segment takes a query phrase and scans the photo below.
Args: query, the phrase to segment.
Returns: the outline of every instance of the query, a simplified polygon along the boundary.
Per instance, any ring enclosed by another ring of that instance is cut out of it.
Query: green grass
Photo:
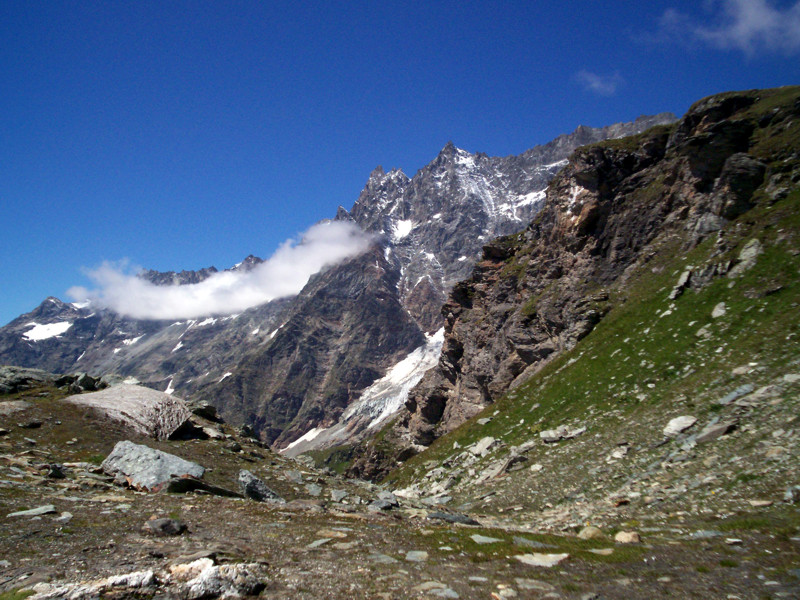
[[[0,600],[22,600],[36,593],[32,590],[25,590],[15,589],[8,591],[4,592],[0,592]]]
[[[736,568],[740,565],[737,561],[730,559],[721,559],[719,562],[720,566],[730,568]]]
[[[534,533],[515,534],[505,530],[489,528],[462,528],[434,527],[426,530],[425,534],[419,534],[418,544],[427,545],[431,552],[438,553],[439,546],[448,546],[454,550],[445,554],[464,553],[474,562],[484,562],[501,557],[512,557],[518,554],[535,553],[567,553],[574,559],[597,563],[620,563],[639,562],[646,551],[640,546],[614,544],[612,540],[583,540],[574,536],[564,536]],[[499,539],[499,542],[480,544],[470,538],[475,534]],[[596,554],[590,550],[613,547],[614,551],[608,556]],[[522,539],[545,545],[545,548],[536,548],[521,542]]]
[[[318,467],[326,466],[338,474],[342,474],[351,466],[353,457],[353,446],[336,446],[319,450],[312,450],[305,453],[313,458]]]

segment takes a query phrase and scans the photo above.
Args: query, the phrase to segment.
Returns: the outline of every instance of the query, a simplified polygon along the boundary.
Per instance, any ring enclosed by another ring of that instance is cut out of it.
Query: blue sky
[[[109,259],[161,270],[227,267],[251,253],[264,257],[319,219],[334,216],[338,204],[350,208],[374,166],[401,167],[409,176],[434,158],[449,139],[462,148],[497,155],[515,154],[582,125],[600,126],[662,111],[682,114],[694,100],[716,92],[800,83],[800,3],[762,0],[557,2],[342,2],[76,2],[0,0],[0,202],[2,218],[0,325],[30,310],[50,294],[65,299],[68,287],[89,284],[82,271]]]

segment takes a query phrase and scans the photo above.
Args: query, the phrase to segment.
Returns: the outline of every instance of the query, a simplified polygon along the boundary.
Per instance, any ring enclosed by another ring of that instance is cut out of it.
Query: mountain
[[[495,237],[522,229],[541,208],[545,187],[575,148],[587,142],[639,132],[655,124],[673,121],[674,116],[666,113],[600,129],[584,127],[517,156],[499,157],[468,153],[448,143],[436,158],[411,178],[399,170],[375,169],[350,211],[340,207],[335,219],[354,222],[377,238],[369,252],[312,276],[299,295],[275,301],[236,314],[175,321],[136,320],[93,305],[66,304],[54,297],[0,329],[0,362],[61,372],[113,373],[140,381],[153,388],[215,403],[228,421],[252,426],[264,440],[282,448],[316,433],[317,441],[301,440],[294,451],[351,439],[376,426],[404,403],[405,394],[434,360],[441,345],[441,306],[453,285],[469,274],[484,245]],[[166,272],[144,271],[140,276],[157,285],[189,285],[202,281],[217,271],[213,266],[199,271]],[[262,261],[252,255],[233,269],[250,269]]]
[[[661,431],[672,417],[691,416],[703,430],[748,428],[750,443],[769,446],[782,418],[794,421],[784,406],[769,418],[749,413],[766,398],[792,398],[799,350],[795,332],[800,327],[797,243],[800,166],[800,87],[717,95],[696,103],[677,124],[655,128],[631,138],[602,142],[578,149],[549,186],[543,209],[524,231],[488,243],[470,277],[454,287],[442,311],[446,322],[441,359],[411,392],[402,412],[355,462],[354,473],[375,478],[395,468],[397,461],[430,446],[421,456],[438,464],[456,464],[466,445],[488,435],[502,440],[510,447],[546,431],[553,442],[590,431],[592,436],[572,458],[584,461],[574,485],[592,488],[588,474],[599,471],[616,443],[637,444],[643,466],[656,457]],[[411,461],[401,478],[429,490],[440,478],[421,479],[420,462]],[[788,484],[783,466],[765,477],[773,488]],[[631,464],[630,481],[646,481],[650,476]],[[461,469],[443,470],[443,477],[468,478]],[[730,403],[757,390],[762,394],[733,407]],[[563,490],[554,471],[545,480]],[[683,449],[690,454],[696,440],[691,437]]]

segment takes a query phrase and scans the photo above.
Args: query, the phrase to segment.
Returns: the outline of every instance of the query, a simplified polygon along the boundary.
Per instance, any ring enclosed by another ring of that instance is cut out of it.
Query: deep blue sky
[[[374,166],[401,167],[409,176],[434,158],[449,139],[462,148],[497,155],[515,154],[582,125],[600,126],[664,110],[681,114],[698,98],[721,91],[800,83],[800,3],[768,0],[556,2],[365,2],[76,2],[0,0],[0,203],[2,218],[0,325],[33,308],[49,294],[63,298],[68,287],[88,284],[80,270],[127,257],[135,265],[164,270],[230,266],[250,253],[266,257],[281,243],[344,205],[349,210]]]

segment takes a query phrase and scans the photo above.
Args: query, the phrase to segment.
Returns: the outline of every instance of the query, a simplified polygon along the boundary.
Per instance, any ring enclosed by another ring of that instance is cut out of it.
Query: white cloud
[[[615,94],[617,90],[624,82],[623,78],[617,73],[610,75],[600,75],[584,70],[580,70],[574,77],[575,81],[582,85],[585,90],[604,96],[611,96]]]
[[[721,49],[733,49],[740,50],[750,55],[765,51],[792,54],[800,51],[800,1],[790,6],[782,8],[767,0],[720,0],[706,3],[707,12],[714,12],[714,21],[710,24],[701,24],[692,18],[673,9],[666,10],[661,19],[661,40],[676,40],[686,42],[699,42]]]
[[[94,303],[131,317],[145,319],[179,319],[222,314],[232,314],[277,298],[297,294],[313,274],[324,268],[359,254],[367,249],[372,238],[350,222],[333,221],[315,224],[298,240],[288,240],[266,261],[247,272],[233,271],[218,272],[200,283],[187,285],[157,286],[131,273],[125,264],[106,263],[87,274],[99,288],[94,290],[78,287],[71,288],[67,293],[75,300],[91,299]]]

